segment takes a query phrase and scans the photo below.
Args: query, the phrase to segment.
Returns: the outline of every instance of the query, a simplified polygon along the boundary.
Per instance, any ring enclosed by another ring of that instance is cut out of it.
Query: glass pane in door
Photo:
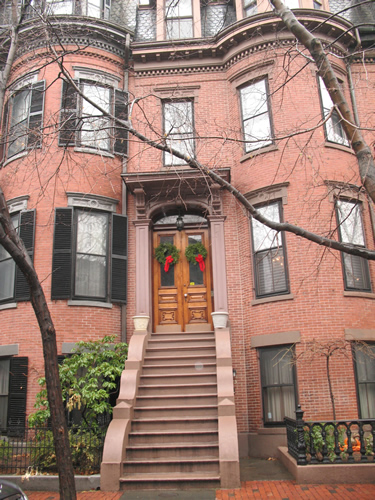
[[[199,285],[203,285],[204,283],[203,277],[203,273],[200,269],[198,262],[192,263],[190,261],[189,266],[189,274],[190,286]],[[188,238],[188,245],[191,245],[197,243],[202,243],[202,235],[189,235]]]
[[[175,266],[170,264],[168,272],[165,272],[164,268],[164,264],[160,264],[160,268],[161,284],[162,288],[163,286],[167,287],[174,286],[174,274]],[[160,244],[165,243],[169,243],[173,244],[173,236],[161,236],[160,239]]]

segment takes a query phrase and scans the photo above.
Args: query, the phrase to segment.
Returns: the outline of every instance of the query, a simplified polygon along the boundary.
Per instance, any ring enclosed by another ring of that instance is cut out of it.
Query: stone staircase
[[[235,410],[230,333],[228,328],[218,328],[213,332],[159,332],[150,334],[147,330],[135,330],[130,340],[128,355],[121,378],[120,392],[106,436],[101,467],[101,491],[145,489],[236,488],[240,486],[238,438]]]
[[[213,332],[175,333],[152,333],[147,344],[135,402],[133,415],[120,480],[120,489],[175,489],[211,487],[220,487],[219,443],[218,438],[218,407],[216,365],[215,338]]]

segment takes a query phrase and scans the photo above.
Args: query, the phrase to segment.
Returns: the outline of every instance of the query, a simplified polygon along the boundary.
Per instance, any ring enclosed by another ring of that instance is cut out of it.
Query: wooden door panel
[[[189,243],[194,242],[194,238],[200,239],[206,248],[209,249],[208,230],[202,229],[196,231],[192,230],[184,231],[154,231],[154,249],[162,242],[172,242],[181,251],[179,261],[166,274],[161,265],[153,258],[154,320],[154,326],[171,326],[181,327],[181,331],[185,331],[186,325],[206,324],[211,322],[211,288],[210,259],[209,254],[205,261],[206,268],[202,273],[198,267],[190,265],[185,256],[185,250]]]

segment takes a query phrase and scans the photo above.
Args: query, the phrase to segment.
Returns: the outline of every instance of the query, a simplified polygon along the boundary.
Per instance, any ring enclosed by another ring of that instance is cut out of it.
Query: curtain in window
[[[263,392],[264,412],[264,416],[265,422],[282,422],[285,416],[291,417],[295,417],[295,400],[294,377],[292,352],[287,347],[283,348],[282,347],[262,349],[260,358],[261,364],[261,376]]]
[[[108,227],[108,219],[107,214],[80,212],[78,214],[76,266],[75,287],[75,294],[79,296],[105,298],[106,294],[107,235]]]

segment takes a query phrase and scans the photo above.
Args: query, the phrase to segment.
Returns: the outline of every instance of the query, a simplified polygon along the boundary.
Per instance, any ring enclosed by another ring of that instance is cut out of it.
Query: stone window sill
[[[375,293],[368,292],[352,291],[344,291],[343,294],[344,296],[353,297],[365,298],[375,300]]]
[[[350,146],[347,146],[333,142],[325,141],[324,146],[327,147],[341,150],[342,151],[349,153],[354,154],[354,153]]]
[[[0,306],[0,311],[3,310],[12,309],[17,308],[17,303],[16,303],[10,302],[12,303],[8,303],[2,304]]]
[[[273,152],[271,151],[276,151],[278,148],[276,144],[271,144],[271,145],[260,148],[256,150],[251,151],[245,154],[240,160],[241,163],[247,160],[264,153]]]
[[[293,300],[295,295],[291,294],[284,294],[286,295],[282,295],[267,297],[256,299],[254,299],[251,303],[252,306],[255,305],[273,302],[283,301],[288,300]]]
[[[87,306],[88,307],[97,307],[111,309],[113,307],[111,303],[97,301],[83,300],[68,300],[68,306],[79,306],[83,307]]]

